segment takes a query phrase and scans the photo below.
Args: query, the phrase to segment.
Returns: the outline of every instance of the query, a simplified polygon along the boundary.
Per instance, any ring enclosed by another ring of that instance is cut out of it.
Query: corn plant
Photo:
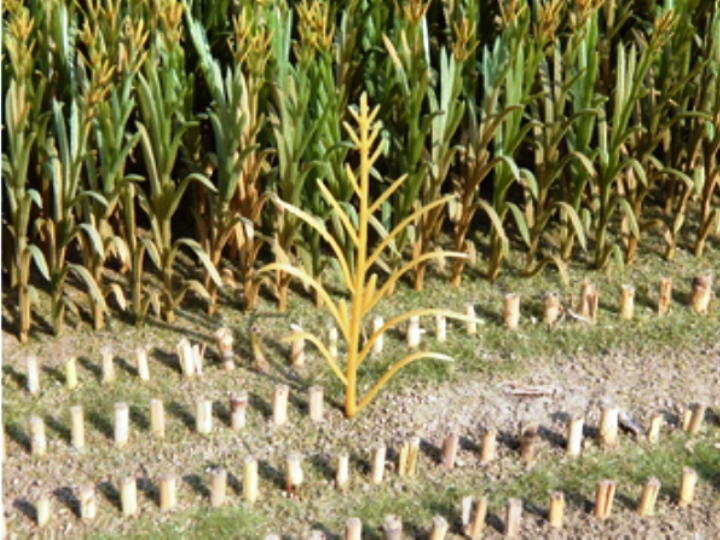
[[[351,27],[347,17],[337,35],[331,22],[333,18],[329,3],[315,1],[310,4],[302,3],[297,6],[300,35],[299,50],[311,52],[315,60],[308,64],[305,74],[315,95],[308,105],[308,117],[319,119],[319,124],[307,146],[307,159],[314,161],[313,173],[351,217],[354,222],[358,218],[355,209],[349,202],[354,192],[345,174],[344,164],[351,145],[343,135],[342,121],[345,114],[347,94],[352,88],[342,85],[341,77],[353,77],[352,49],[357,50],[357,28]],[[329,231],[341,247],[351,268],[354,264],[354,246],[333,208],[326,203],[318,189],[306,189],[303,204],[303,210],[329,224]],[[335,270],[339,270],[332,257],[328,257],[322,248],[322,238],[314,228],[305,226],[305,230],[296,243],[297,251],[304,269],[312,278],[319,279],[328,264],[335,266]],[[352,14],[358,7],[356,3],[349,7]],[[341,63],[333,69],[333,59]],[[316,294],[315,300],[318,304],[320,299]]]
[[[161,50],[163,61],[157,66],[157,58],[151,53],[144,70],[138,77],[138,98],[141,120],[137,124],[148,183],[147,190],[139,185],[135,187],[140,205],[149,218],[152,233],[150,237],[142,238],[144,249],[161,274],[162,288],[160,294],[162,315],[167,322],[173,322],[175,311],[187,292],[191,290],[205,298],[210,298],[202,282],[192,279],[186,279],[179,290],[175,291],[173,263],[181,247],[189,248],[198,258],[213,281],[220,286],[220,277],[210,258],[197,241],[187,238],[174,239],[172,233],[172,220],[184,194],[191,182],[199,182],[210,191],[217,191],[207,177],[199,173],[189,173],[179,183],[174,180],[174,170],[183,135],[191,123],[182,116],[185,91],[180,53],[174,47],[175,42],[169,41],[167,46]],[[180,33],[181,14],[173,12],[166,15],[172,31],[167,33],[171,36]]]
[[[684,170],[672,166],[669,154],[673,137],[683,137],[682,130],[675,129],[676,125],[684,124],[688,118],[699,115],[703,121],[708,119],[701,111],[688,111],[685,107],[688,102],[690,84],[704,67],[705,62],[691,63],[692,47],[695,33],[691,20],[691,6],[682,0],[659,14],[656,20],[656,26],[663,24],[663,19],[667,19],[667,24],[654,30],[668,32],[671,36],[663,45],[649,71],[646,83],[648,91],[633,110],[635,124],[642,125],[644,129],[636,134],[634,144],[636,157],[645,175],[644,181],[639,181],[631,168],[622,178],[623,190],[633,211],[640,232],[658,227],[664,230],[666,240],[673,236],[662,220],[645,218],[643,212],[645,201],[659,182],[671,178],[684,183],[684,190],[693,190],[693,180]],[[625,264],[633,264],[639,238],[631,235],[625,245]],[[671,239],[668,246],[669,253],[674,247]],[[672,231],[678,227],[679,221],[674,221]],[[664,156],[664,163],[659,156]]]
[[[709,31],[705,35],[705,54],[708,64],[700,80],[698,105],[710,118],[701,124],[703,135],[697,148],[697,154],[694,150],[690,156],[698,156],[693,162],[699,165],[696,169],[696,190],[699,196],[701,205],[700,224],[694,248],[695,256],[701,256],[707,239],[712,233],[720,235],[720,207],[713,205],[713,198],[720,187],[720,161],[717,156],[720,152],[720,6],[716,1],[714,13],[708,22]]]
[[[381,128],[375,121],[379,107],[370,112],[366,94],[362,94],[358,113],[350,108],[350,113],[358,124],[357,132],[347,123],[345,129],[359,151],[360,164],[357,176],[348,165],[345,170],[358,200],[358,222],[353,223],[349,215],[327,189],[319,182],[318,187],[329,206],[333,207],[355,247],[355,265],[351,268],[340,246],[320,220],[275,197],[274,202],[286,213],[290,213],[317,230],[330,247],[337,258],[343,277],[343,283],[350,296],[350,306],[344,299],[334,300],[320,282],[287,262],[276,262],[261,268],[263,272],[283,271],[303,282],[322,298],[324,307],[332,316],[347,347],[344,371],[317,336],[310,333],[293,334],[292,339],[303,338],[314,344],[327,361],[333,373],[342,383],[345,389],[345,414],[348,419],[357,415],[398,371],[408,364],[422,358],[450,360],[446,355],[424,351],[413,353],[394,363],[364,396],[358,396],[357,390],[359,369],[370,353],[373,344],[382,333],[413,316],[440,314],[461,319],[466,317],[443,309],[416,309],[391,318],[362,343],[364,322],[371,311],[400,277],[422,261],[440,257],[464,256],[458,253],[429,253],[415,258],[390,274],[382,285],[378,287],[378,276],[373,270],[385,249],[403,228],[435,207],[444,205],[450,197],[442,198],[416,210],[389,232],[375,248],[371,249],[369,238],[371,216],[379,210],[382,205],[405,181],[405,176],[398,179],[373,202],[370,198],[370,171],[382,151],[376,144]]]
[[[29,179],[33,152],[37,149],[38,139],[44,137],[48,116],[39,114],[44,94],[45,82],[41,80],[35,87],[32,82],[32,52],[36,43],[31,38],[33,24],[28,9],[18,7],[10,13],[3,35],[3,47],[10,61],[10,68],[3,74],[11,79],[5,93],[5,110],[3,124],[6,140],[3,145],[2,172],[4,197],[3,206],[3,230],[11,239],[10,245],[6,245],[4,233],[3,244],[3,255],[9,259],[10,285],[17,289],[19,313],[18,336],[21,342],[27,342],[31,323],[31,302],[38,294],[29,282],[32,261],[46,280],[51,279],[42,251],[31,242],[30,222],[33,215],[33,204],[40,210],[43,204],[40,193],[29,185]]]
[[[82,58],[90,77],[108,79],[99,83],[107,85],[104,94],[96,97],[95,102],[88,105],[94,111],[90,144],[94,145],[94,153],[86,160],[88,185],[91,191],[102,194],[107,204],[99,204],[97,200],[90,198],[84,199],[82,207],[83,219],[91,224],[98,233],[102,244],[102,252],[97,252],[89,242],[83,242],[83,260],[105,298],[112,294],[121,309],[126,309],[127,302],[123,289],[116,283],[104,284],[105,263],[108,257],[116,256],[123,269],[131,265],[131,252],[128,245],[137,241],[128,234],[121,235],[115,226],[123,197],[127,198],[130,182],[140,180],[139,175],[125,175],[125,167],[130,154],[140,138],[139,132],[129,137],[125,135],[127,125],[136,105],[133,93],[135,77],[146,56],[144,49],[148,34],[144,29],[142,21],[136,21],[128,16],[122,19],[116,16],[119,5],[110,3],[107,7],[99,6],[92,21],[105,21],[106,26],[92,28],[86,24],[79,36],[88,51]],[[98,303],[92,303],[92,317],[96,331],[104,326],[104,311]],[[113,56],[119,60],[116,66],[110,67],[109,60]]]
[[[85,284],[91,302],[97,304],[102,311],[107,308],[104,297],[96,281],[85,266],[67,261],[67,250],[74,241],[86,242],[90,249],[100,257],[104,257],[103,243],[92,222],[77,222],[76,209],[88,198],[94,199],[100,206],[107,207],[107,201],[101,193],[89,190],[82,190],[83,185],[82,174],[88,151],[88,138],[90,127],[87,108],[84,102],[77,98],[72,101],[67,121],[63,115],[62,104],[53,100],[53,114],[54,136],[49,139],[47,172],[52,188],[52,212],[41,226],[47,235],[48,251],[47,261],[50,274],[51,318],[54,333],[59,336],[63,327],[66,307],[77,314],[77,304],[65,291],[67,277],[71,272]]]
[[[389,161],[394,164],[398,171],[407,174],[407,179],[393,197],[391,221],[385,219],[383,225],[396,225],[406,217],[418,203],[424,183],[440,183],[444,178],[428,176],[427,143],[433,128],[433,119],[443,112],[429,110],[428,95],[431,88],[431,64],[428,25],[426,15],[431,2],[423,0],[411,0],[402,6],[394,41],[384,33],[383,43],[391,61],[386,65],[385,88],[382,97],[382,105],[388,122],[385,127],[389,130],[390,142]],[[400,233],[395,242],[395,255],[390,259],[394,267],[402,264],[402,253],[406,246],[418,242],[416,253],[421,245],[419,223],[411,223],[407,230]],[[439,191],[439,185],[426,186],[425,191],[429,194]]]
[[[640,233],[636,217],[627,197],[616,188],[621,174],[632,170],[632,174],[642,185],[648,185],[645,171],[635,157],[627,155],[626,145],[632,145],[637,134],[645,129],[641,126],[630,124],[632,112],[646,92],[643,83],[655,56],[668,38],[666,32],[672,27],[673,21],[669,12],[656,20],[650,40],[639,55],[636,47],[633,43],[628,49],[622,44],[618,44],[615,74],[615,91],[612,102],[606,104],[605,111],[601,112],[598,127],[599,151],[598,182],[593,192],[593,203],[595,242],[595,268],[605,269],[612,255],[622,266],[623,258],[620,244],[609,242],[608,236],[610,221],[616,210],[622,211],[629,233],[636,238]],[[607,105],[612,105],[611,130],[607,122]]]
[[[429,89],[430,112],[432,119],[430,162],[421,190],[421,199],[425,204],[441,198],[441,191],[460,146],[453,144],[456,133],[464,116],[466,103],[460,100],[462,89],[462,78],[463,64],[471,52],[464,49],[464,44],[459,44],[451,55],[443,47],[440,57],[441,62],[439,78],[440,84],[440,102],[433,90]],[[433,208],[419,221],[413,248],[414,256],[429,252],[436,248],[445,215],[445,208]],[[415,269],[415,290],[422,290],[426,263],[420,263]]]
[[[320,116],[311,107],[317,82],[310,77],[316,49],[308,39],[296,44],[297,66],[292,65],[290,51],[293,14],[289,9],[276,6],[270,16],[272,36],[272,101],[269,118],[277,151],[277,164],[272,177],[272,183],[275,191],[285,201],[297,206],[314,197],[315,183],[307,180],[316,166],[314,156],[309,155],[309,148],[318,131],[325,121],[324,116],[332,113],[332,109],[325,109]],[[297,248],[296,241],[299,233],[302,229],[302,222],[294,215],[287,213],[278,216],[273,240],[276,253],[283,258],[290,257]],[[291,275],[278,268],[276,275],[275,289],[278,300],[278,310],[286,310]],[[333,30],[325,25],[319,39],[330,40],[320,47],[329,47]]]
[[[502,37],[510,47],[510,68],[506,71],[503,86],[502,108],[512,109],[500,125],[493,140],[495,157],[506,156],[510,159],[498,163],[493,180],[492,208],[497,217],[490,232],[489,252],[486,275],[491,282],[496,279],[509,248],[508,239],[503,227],[509,211],[523,237],[527,243],[526,226],[522,213],[515,203],[507,200],[508,189],[516,182],[520,182],[520,172],[514,165],[514,157],[519,147],[523,143],[528,132],[534,126],[533,122],[522,122],[526,104],[530,96],[542,53],[537,42],[527,39],[530,19],[528,9],[516,6],[514,2],[510,2],[510,7],[502,12],[504,27]]]
[[[510,246],[503,222],[508,211],[512,212],[522,231],[525,226],[522,214],[515,204],[506,200],[507,191],[513,182],[520,180],[520,171],[514,159],[514,154],[533,123],[522,124],[524,103],[530,91],[537,60],[534,56],[527,58],[523,38],[530,22],[525,9],[513,13],[503,33],[497,37],[491,49],[485,47],[480,68],[483,87],[482,100],[479,106],[471,108],[469,118],[469,141],[465,144],[466,153],[463,157],[463,169],[454,186],[454,190],[458,195],[457,204],[450,205],[450,215],[454,223],[453,242],[455,251],[467,251],[467,235],[472,221],[477,211],[483,211],[491,221],[490,253],[485,276],[492,281],[497,277],[501,263]],[[493,201],[487,201],[480,196],[480,184],[494,171]],[[465,261],[457,258],[453,263],[451,280],[454,286],[459,286]]]
[[[597,2],[586,4],[583,9],[569,15],[572,34],[568,52],[563,55],[567,60],[568,80],[572,81],[569,100],[570,114],[575,120],[572,128],[567,131],[565,139],[568,152],[584,156],[591,161],[593,167],[589,169],[586,162],[583,158],[572,160],[562,174],[562,199],[568,206],[561,205],[559,209],[560,223],[559,239],[561,260],[567,262],[571,257],[578,229],[572,218],[579,216],[583,222],[583,230],[588,227],[584,224],[590,222],[590,213],[583,205],[589,184],[595,179],[596,174],[595,167],[596,151],[593,140],[596,129],[597,114],[589,111],[595,111],[607,99],[596,92],[599,85],[598,26],[598,12],[603,3],[599,0]]]
[[[258,223],[264,200],[260,193],[259,174],[268,152],[259,151],[258,136],[265,120],[258,110],[258,95],[262,87],[257,75],[263,72],[266,59],[267,41],[261,33],[254,37],[249,35],[253,26],[243,15],[235,19],[236,41],[241,42],[250,37],[253,57],[252,72],[244,74],[246,52],[233,67],[228,69],[224,79],[218,61],[212,57],[204,30],[198,20],[188,19],[190,33],[200,58],[200,66],[213,99],[212,106],[208,113],[214,136],[215,148],[212,159],[215,166],[217,189],[208,193],[208,211],[200,222],[202,229],[201,240],[214,267],[219,267],[225,246],[234,238],[239,251],[246,309],[252,309],[258,289],[253,274],[253,267],[259,246],[254,230]],[[205,282],[210,298],[209,311],[213,314],[216,304],[217,286],[208,273]]]
[[[527,173],[528,186],[524,211],[527,229],[521,229],[527,236],[528,247],[525,274],[532,275],[548,264],[555,264],[564,275],[564,264],[560,256],[548,250],[539,261],[537,255],[550,221],[556,213],[562,213],[563,221],[572,227],[572,236],[577,238],[584,251],[586,247],[583,227],[576,208],[565,200],[556,200],[556,185],[573,162],[583,169],[579,177],[572,180],[583,190],[583,184],[595,174],[592,155],[588,155],[587,147],[582,151],[568,149],[564,146],[569,133],[593,125],[584,118],[594,117],[597,111],[593,108],[581,108],[566,116],[573,88],[584,74],[580,71],[572,76],[572,66],[577,64],[577,54],[583,54],[582,46],[588,37],[584,32],[597,32],[586,23],[581,23],[581,33],[573,33],[563,50],[560,41],[552,35],[536,36],[540,46],[548,51],[539,64],[537,84],[541,90],[530,106],[532,117],[536,122],[532,130],[535,153],[534,175]],[[546,9],[540,11],[540,26],[547,32],[558,17],[555,11],[559,4],[551,2]],[[592,88],[581,88],[582,95],[592,94]],[[571,66],[570,74],[566,74],[565,65]],[[574,132],[571,138],[578,142]],[[594,82],[591,77],[585,84]],[[546,47],[544,41],[550,42]]]

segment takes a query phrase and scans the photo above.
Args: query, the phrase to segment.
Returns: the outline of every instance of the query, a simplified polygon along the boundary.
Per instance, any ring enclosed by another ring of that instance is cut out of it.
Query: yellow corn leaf
[[[321,284],[302,270],[295,267],[287,263],[272,263],[259,268],[258,273],[264,273],[276,271],[284,272],[299,280],[305,285],[310,287],[316,291],[318,295],[326,305],[328,310],[337,323],[340,328],[343,328],[342,323],[343,321],[337,308],[332,299]]]
[[[326,201],[333,209],[343,225],[354,245],[357,245],[358,239],[357,234],[346,213],[342,209],[336,199],[319,178],[317,182],[322,194]]]
[[[332,356],[327,348],[322,341],[313,334],[308,332],[294,332],[293,334],[282,339],[283,342],[289,342],[295,339],[304,339],[314,344],[326,360],[335,374],[343,384],[347,385],[347,380],[345,376],[336,361]]]
[[[454,361],[451,357],[443,354],[423,351],[418,351],[405,357],[391,366],[388,370],[376,383],[359,402],[355,408],[353,416],[363,409],[373,398],[377,393],[389,380],[393,376],[404,367],[412,362],[422,359],[434,359],[444,361]]]
[[[369,312],[375,305],[387,292],[393,288],[395,284],[405,273],[414,268],[420,263],[430,260],[436,259],[453,258],[460,258],[465,259],[469,257],[466,253],[451,251],[436,251],[423,254],[406,263],[400,268],[393,272],[382,286],[375,294],[370,302],[366,307]]]
[[[454,196],[452,195],[447,195],[420,208],[413,212],[404,219],[394,228],[388,233],[387,237],[383,239],[375,249],[367,260],[367,267],[369,268],[380,256],[387,245],[402,231],[406,229],[408,225],[412,223],[419,218],[433,209],[444,204]]]
[[[464,321],[471,320],[467,315],[450,310],[439,308],[419,308],[401,314],[394,317],[385,322],[382,327],[377,330],[370,336],[357,356],[357,365],[358,367],[369,353],[375,340],[381,335],[400,323],[410,319],[412,317],[431,316],[440,315],[449,318]]]

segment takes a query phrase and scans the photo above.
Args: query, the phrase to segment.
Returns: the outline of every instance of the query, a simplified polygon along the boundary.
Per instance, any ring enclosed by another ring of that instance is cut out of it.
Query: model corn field
[[[560,0],[237,1],[111,0],[41,2],[3,1],[2,65],[3,535],[134,537],[332,538],[618,536],[713,537],[720,528],[720,321],[715,296],[720,258],[720,1]]]

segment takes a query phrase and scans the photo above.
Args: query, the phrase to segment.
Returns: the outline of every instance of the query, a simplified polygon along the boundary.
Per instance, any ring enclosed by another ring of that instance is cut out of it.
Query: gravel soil
[[[273,362],[269,374],[253,372],[245,350],[240,351],[237,370],[224,374],[214,353],[208,352],[204,376],[188,381],[180,376],[171,338],[152,341],[151,383],[142,383],[134,370],[132,352],[151,332],[120,327],[97,335],[70,329],[60,338],[21,348],[11,334],[3,333],[3,400],[4,454],[2,477],[4,521],[11,537],[136,536],[160,526],[168,537],[217,537],[213,532],[192,526],[198,509],[208,510],[208,472],[219,465],[229,471],[228,503],[222,514],[243,513],[246,528],[230,537],[261,537],[272,531],[290,538],[307,538],[312,530],[323,530],[328,538],[341,538],[346,518],[362,514],[367,538],[379,537],[377,529],[385,513],[396,512],[403,518],[407,538],[428,536],[432,516],[442,514],[451,525],[447,538],[461,538],[460,501],[464,495],[490,494],[486,538],[502,537],[506,497],[519,495],[524,505],[522,538],[720,538],[720,338],[711,335],[703,345],[688,344],[638,355],[615,350],[598,355],[574,354],[542,359],[516,378],[459,372],[442,381],[427,383],[415,378],[382,393],[356,420],[346,421],[339,406],[337,386],[317,374],[321,361],[309,353],[307,366],[295,369]],[[644,427],[658,411],[666,421],[656,446],[623,431],[618,449],[601,449],[595,440],[600,410],[612,403]],[[639,463],[664,481],[654,517],[641,518],[635,510],[644,476],[629,469]],[[251,510],[242,502],[242,462],[250,454],[260,462],[262,500]],[[593,518],[594,484],[606,474],[618,482],[612,517],[602,522]],[[413,435],[422,439],[418,476],[400,479],[395,470],[399,446]],[[695,503],[687,510],[676,505],[678,469],[692,463],[701,465]],[[130,401],[132,434],[129,446],[117,450],[113,445],[112,403],[123,400]],[[229,430],[227,396],[241,387],[250,391],[247,428],[237,433]],[[119,478],[131,475],[138,478],[140,517],[122,518],[118,494]],[[284,493],[285,456],[296,451],[304,455],[305,482],[294,499]],[[179,476],[178,510],[163,514],[158,508],[158,477],[169,472]],[[32,413],[44,418],[49,442],[46,456],[32,459],[26,421]],[[574,415],[586,418],[583,455],[572,459],[565,454],[566,422]],[[69,406],[80,403],[85,407],[87,447],[78,451],[69,445]],[[694,401],[708,406],[702,434],[691,438],[680,431],[682,412]],[[540,437],[533,465],[520,464],[517,435],[522,426],[538,425]],[[565,492],[567,503],[564,529],[553,532],[546,521],[547,498],[555,489]],[[214,430],[210,436],[194,434],[194,403],[202,397],[214,400]],[[110,387],[100,386],[99,347],[108,343],[117,351],[118,380]],[[369,484],[369,450],[381,442],[388,447],[386,478],[381,487]],[[290,385],[289,424],[281,427],[272,424],[272,397],[275,384]],[[87,524],[78,517],[78,489],[87,482],[97,486],[98,517]],[[307,387],[327,383],[325,420],[316,424],[307,419]],[[166,406],[167,436],[163,442],[150,436],[148,401],[161,396]],[[25,360],[30,351],[42,358],[41,394],[34,398],[25,392]],[[335,460],[341,452],[350,452],[352,485],[344,494],[333,487]],[[498,431],[498,459],[484,466],[478,460],[482,433],[489,428]],[[73,393],[64,388],[62,366],[69,353],[78,356],[81,385]],[[441,447],[449,432],[460,436],[460,448],[453,471],[441,466]],[[35,523],[35,504],[42,494],[50,495],[53,513],[49,528],[40,531]],[[542,391],[536,396],[516,395],[520,385]],[[477,347],[477,362],[499,361]],[[197,336],[188,331],[187,337],[212,344],[207,333]]]

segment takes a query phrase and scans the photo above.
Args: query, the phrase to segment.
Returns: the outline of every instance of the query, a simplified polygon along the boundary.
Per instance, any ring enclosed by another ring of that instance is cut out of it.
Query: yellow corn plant
[[[370,353],[373,344],[382,333],[413,316],[439,314],[460,319],[467,317],[451,311],[440,309],[416,309],[391,318],[362,343],[364,324],[369,313],[402,276],[422,261],[444,257],[462,257],[464,254],[449,252],[424,254],[413,259],[389,275],[382,285],[378,287],[378,276],[373,271],[386,247],[407,225],[434,208],[445,204],[450,197],[444,197],[414,211],[388,233],[377,246],[371,249],[369,238],[370,220],[383,204],[405,181],[405,177],[399,178],[374,201],[370,201],[370,171],[383,149],[375,145],[382,126],[375,122],[379,107],[370,112],[365,93],[360,98],[359,111],[349,109],[358,126],[356,131],[346,123],[345,128],[358,150],[360,163],[357,177],[348,165],[345,171],[358,201],[358,220],[353,224],[348,214],[321,182],[318,186],[326,202],[335,210],[355,248],[355,265],[351,268],[340,246],[320,220],[276,197],[274,201],[283,212],[291,214],[314,228],[328,244],[337,258],[343,277],[343,284],[350,294],[350,305],[344,299],[334,300],[320,281],[286,262],[276,262],[263,267],[260,272],[282,271],[294,277],[313,289],[323,301],[324,308],[330,313],[347,345],[344,370],[316,335],[309,333],[294,334],[288,339],[303,338],[314,344],[326,360],[332,371],[345,387],[345,416],[350,419],[360,412],[398,371],[411,362],[424,358],[451,360],[447,355],[424,351],[413,353],[394,363],[364,396],[358,396],[358,371]]]

